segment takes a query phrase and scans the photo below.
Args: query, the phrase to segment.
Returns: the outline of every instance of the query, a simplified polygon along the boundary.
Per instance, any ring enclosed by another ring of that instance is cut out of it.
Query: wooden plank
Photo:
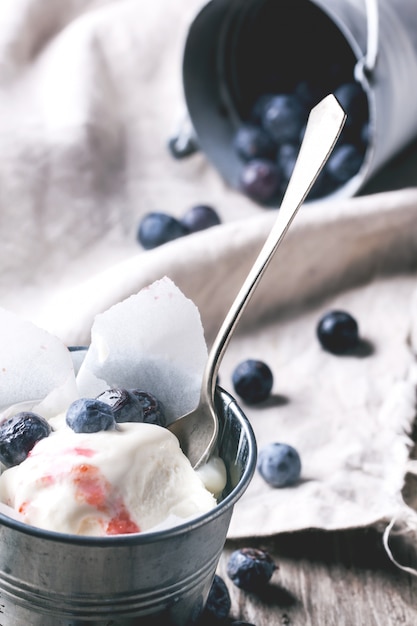
[[[381,534],[375,529],[362,529],[353,531],[337,532],[312,531],[281,535],[265,541],[228,542],[221,558],[218,571],[228,586],[232,601],[231,617],[252,623],[256,626],[417,626],[417,578],[403,572],[394,566],[384,552]],[[241,591],[231,583],[226,574],[226,564],[231,551],[243,546],[258,547],[268,550],[279,567],[274,574],[270,584],[260,596]]]

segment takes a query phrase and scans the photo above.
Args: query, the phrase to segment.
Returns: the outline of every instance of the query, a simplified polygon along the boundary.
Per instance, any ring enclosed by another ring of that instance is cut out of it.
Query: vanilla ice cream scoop
[[[170,527],[211,510],[219,502],[227,480],[225,463],[214,455],[207,466],[196,472],[182,451],[177,438],[165,426],[197,405],[207,350],[200,314],[194,303],[183,295],[170,279],[163,278],[97,316],[91,331],[91,343],[76,368],[69,350],[56,337],[0,308],[0,324],[8,331],[1,336],[0,425],[4,424],[0,461],[3,465],[0,480],[0,509],[30,525],[52,531],[77,535],[101,536],[142,532]],[[38,416],[38,422],[47,421],[48,427],[21,440],[21,428],[28,426],[27,414]],[[122,413],[113,401],[118,392],[125,393],[133,403],[129,410]],[[143,394],[156,400],[157,407],[144,401]],[[15,417],[25,411],[26,417]]]
[[[151,529],[171,526],[191,517],[205,513],[216,505],[216,498],[206,487],[181,450],[177,438],[166,429],[151,423],[122,423],[114,430],[91,433],[76,433],[68,428],[62,428],[38,442],[23,462],[4,471],[0,477],[0,500],[19,512],[24,522],[48,530],[81,535],[109,535],[142,532]]]

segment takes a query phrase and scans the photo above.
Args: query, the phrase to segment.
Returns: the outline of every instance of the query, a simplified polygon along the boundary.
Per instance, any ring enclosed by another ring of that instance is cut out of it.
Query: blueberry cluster
[[[114,429],[118,423],[127,422],[143,422],[160,426],[166,426],[165,410],[163,404],[152,394],[141,389],[116,389],[107,389],[96,398],[80,398],[71,403],[66,413],[66,422],[73,431],[79,433],[94,433],[104,430]],[[30,411],[22,411],[0,423],[0,462],[7,467],[11,467],[24,461],[36,443],[53,432],[51,426],[44,417]]]
[[[292,92],[264,94],[256,99],[248,117],[236,131],[233,142],[233,148],[243,164],[239,183],[241,191],[260,204],[269,205],[279,204],[285,191],[295,163],[304,133],[309,113],[323,96],[317,86],[304,81],[297,83]],[[338,141],[325,166],[309,194],[309,199],[323,197],[333,192],[348,181],[360,170],[368,144],[369,113],[367,97],[361,85],[353,80],[338,85],[333,92],[347,115],[346,122]]]
[[[107,390],[95,398],[81,398],[72,402],[66,413],[66,423],[76,433],[92,433],[117,428],[117,423],[130,422],[142,422],[166,426],[165,410],[163,405],[152,393],[137,389],[129,389],[116,388]],[[38,414],[28,411],[22,411],[0,423],[0,462],[8,468],[19,464],[25,460],[36,443],[50,434],[52,429],[48,421]]]
[[[151,212],[145,215],[140,222],[137,233],[137,240],[146,250],[150,250],[166,243],[185,236],[211,227],[220,224],[220,217],[214,208],[210,206],[201,204],[192,207],[179,219],[164,212]]]
[[[92,433],[116,428],[117,423],[132,422],[140,422],[151,423],[162,426],[166,426],[165,412],[162,403],[152,394],[139,389],[112,388],[105,391],[96,398],[81,398],[76,400],[69,406],[66,416],[66,422],[69,427],[76,432]]]

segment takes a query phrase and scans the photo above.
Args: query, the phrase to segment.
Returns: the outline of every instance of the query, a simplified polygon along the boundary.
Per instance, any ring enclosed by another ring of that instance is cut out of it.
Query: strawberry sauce
[[[99,511],[106,514],[110,518],[106,530],[107,535],[123,534],[140,532],[140,528],[131,518],[120,496],[116,495],[111,485],[100,472],[98,468],[88,463],[84,463],[73,467],[71,471],[72,479],[75,489],[75,496],[78,501],[85,502]]]

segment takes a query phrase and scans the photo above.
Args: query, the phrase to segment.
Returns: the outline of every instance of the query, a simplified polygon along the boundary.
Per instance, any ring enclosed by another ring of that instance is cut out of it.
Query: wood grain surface
[[[417,626],[417,578],[404,572],[393,565],[384,551],[381,533],[374,529],[332,532],[312,531],[281,535],[265,541],[228,542],[221,559],[218,572],[227,584],[232,600],[231,617],[236,620],[244,620],[256,626]],[[239,590],[227,577],[226,564],[232,550],[246,546],[266,549],[279,567],[262,594],[256,595]]]

